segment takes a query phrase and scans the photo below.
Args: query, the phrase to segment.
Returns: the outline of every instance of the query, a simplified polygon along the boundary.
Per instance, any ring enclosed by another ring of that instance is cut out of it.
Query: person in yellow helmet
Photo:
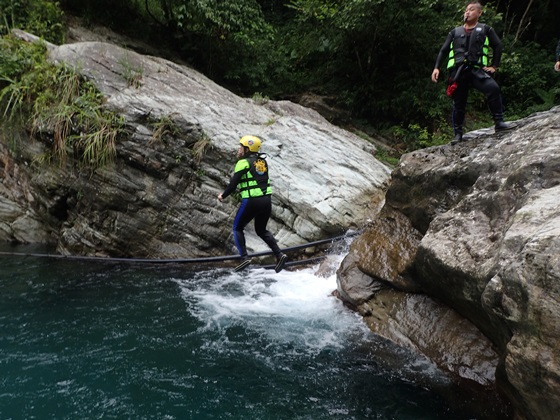
[[[233,229],[234,241],[242,260],[234,271],[240,271],[251,265],[251,259],[248,257],[244,233],[244,227],[253,220],[256,234],[266,243],[273,252],[277,261],[275,271],[280,272],[284,267],[288,257],[282,253],[273,235],[267,229],[267,224],[272,211],[271,196],[272,191],[270,184],[268,167],[265,154],[260,154],[261,140],[255,136],[247,135],[240,139],[240,146],[237,152],[238,161],[235,166],[234,173],[228,185],[223,192],[218,195],[218,200],[222,201],[236,190],[238,185],[242,200],[234,220]]]

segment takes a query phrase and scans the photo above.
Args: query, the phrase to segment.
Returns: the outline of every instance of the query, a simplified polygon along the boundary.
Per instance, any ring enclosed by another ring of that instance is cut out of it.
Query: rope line
[[[327,258],[324,254],[323,256],[319,256],[303,260],[288,261],[285,263],[285,267],[290,267],[299,265],[312,264],[317,263]],[[271,264],[273,265],[264,265],[260,266],[261,268],[268,269],[273,269],[275,268],[275,264]]]
[[[170,259],[131,258],[113,257],[103,257],[55,254],[29,253],[8,252],[0,251],[0,256],[34,257],[41,258],[46,258],[72,260],[99,261],[137,263],[162,264],[192,264],[201,263],[220,262],[232,260],[238,260],[242,257],[238,255],[232,255],[208,257]],[[332,243],[356,236],[362,232],[357,231],[331,238],[316,241],[281,249],[282,252],[286,253],[328,243]],[[273,254],[272,251],[264,251],[250,254],[249,257],[259,257]],[[302,263],[306,263],[316,259],[318,257],[307,260],[302,260]],[[288,265],[295,265],[296,261],[292,261]]]

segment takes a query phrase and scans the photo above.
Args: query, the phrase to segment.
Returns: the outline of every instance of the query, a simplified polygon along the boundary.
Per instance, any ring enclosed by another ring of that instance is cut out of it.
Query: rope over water
[[[133,258],[111,257],[101,257],[89,256],[69,255],[34,253],[24,253],[0,251],[0,256],[33,257],[72,260],[87,260],[107,262],[147,263],[148,264],[191,264],[220,262],[240,259],[240,255],[232,255],[208,257],[169,259]],[[349,238],[359,235],[362,231],[355,231],[340,236],[311,242],[282,249],[282,252],[287,253],[303,249],[314,246],[337,242]],[[290,261],[285,266],[289,266],[312,263],[325,258],[325,255],[304,260]],[[258,253],[249,254],[249,257],[256,257],[272,255],[271,251],[256,252]],[[270,266],[264,266],[265,269]]]

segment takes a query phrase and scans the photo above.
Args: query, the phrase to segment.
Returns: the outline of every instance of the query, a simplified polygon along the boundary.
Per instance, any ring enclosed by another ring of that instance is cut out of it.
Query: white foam
[[[359,331],[365,333],[366,328],[362,320],[354,313],[348,310],[332,293],[336,288],[336,275],[326,278],[315,276],[315,268],[308,268],[295,271],[285,270],[279,273],[261,268],[252,268],[239,273],[223,270],[201,273],[197,273],[196,279],[179,281],[184,298],[192,304],[191,311],[209,328],[225,329],[232,325],[243,325],[247,328],[265,335],[275,343],[292,343],[319,351],[326,347],[339,347],[347,344],[349,334]]]
[[[324,351],[349,351],[358,362],[363,359],[367,365],[371,357],[375,357],[378,370],[385,362],[393,368],[398,365],[400,374],[403,378],[440,377],[441,373],[429,360],[399,348],[375,336],[369,329],[360,315],[348,309],[332,293],[336,288],[336,274],[326,278],[315,276],[316,267],[297,270],[285,270],[280,273],[255,267],[239,273],[223,269],[195,273],[194,278],[176,281],[187,304],[187,310],[202,323],[198,331],[204,338],[200,350],[224,354],[238,355],[242,353],[250,353],[250,357],[258,359],[279,369],[291,369],[291,364],[281,362],[287,358],[313,357]]]

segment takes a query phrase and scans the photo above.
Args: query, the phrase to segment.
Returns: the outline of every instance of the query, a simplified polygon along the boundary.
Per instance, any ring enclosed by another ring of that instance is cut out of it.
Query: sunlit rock
[[[269,227],[282,246],[296,245],[341,234],[351,228],[361,228],[380,208],[390,171],[386,166],[375,159],[375,147],[357,136],[333,125],[314,111],[290,102],[258,101],[239,97],[192,69],[163,59],[144,55],[104,42],[80,42],[59,46],[49,45],[50,60],[73,68],[95,84],[106,97],[106,107],[124,117],[128,135],[117,142],[117,158],[114,163],[94,171],[78,170],[68,161],[63,169],[43,164],[39,170],[24,170],[16,175],[12,170],[23,162],[31,163],[38,152],[43,154],[49,146],[28,138],[19,156],[12,156],[2,141],[0,152],[6,162],[0,170],[29,184],[31,194],[40,205],[35,207],[23,197],[12,202],[22,211],[12,217],[21,219],[30,211],[32,220],[40,220],[61,253],[124,256],[191,257],[234,253],[231,228],[238,202],[232,196],[221,205],[215,197],[224,189],[233,171],[239,138],[248,133],[263,138],[262,152],[268,155],[273,191],[273,212]],[[34,240],[17,234],[12,224],[3,223],[0,229],[0,240]],[[248,247],[254,250],[268,249],[248,228]],[[168,131],[158,135],[158,127],[165,123]],[[58,206],[54,214],[44,218],[54,207]]]

